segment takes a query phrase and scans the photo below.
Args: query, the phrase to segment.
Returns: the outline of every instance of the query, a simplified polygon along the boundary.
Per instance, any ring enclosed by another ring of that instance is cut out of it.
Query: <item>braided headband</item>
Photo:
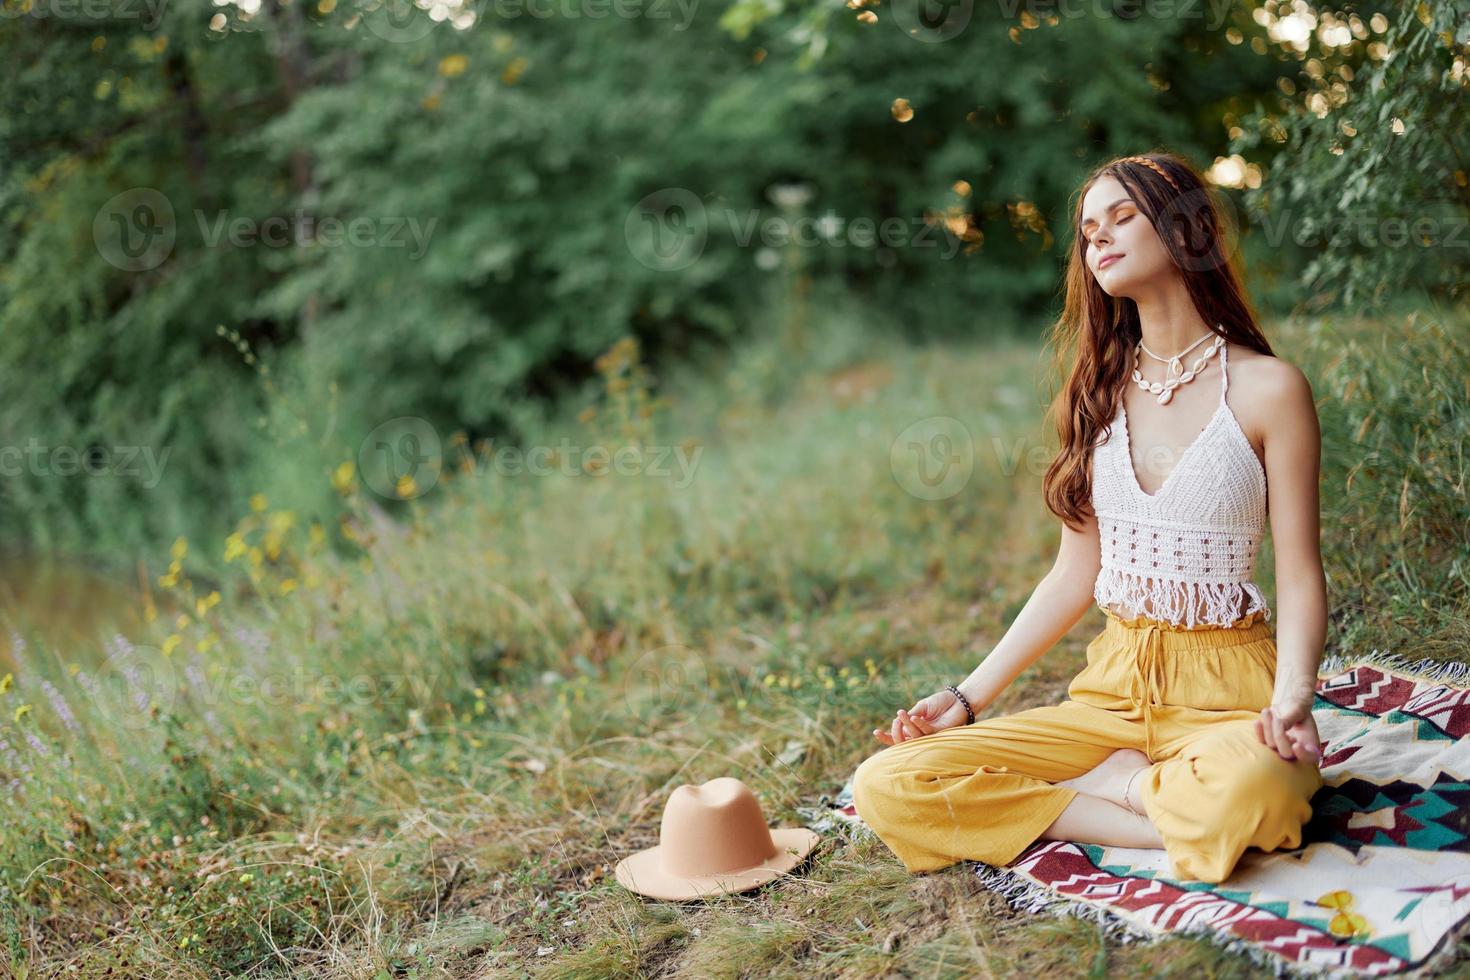
[[[1153,160],[1147,157],[1141,156],[1131,156],[1120,159],[1118,163],[1138,163],[1146,166],[1158,173],[1161,176],[1177,191],[1179,187],[1175,179]]]

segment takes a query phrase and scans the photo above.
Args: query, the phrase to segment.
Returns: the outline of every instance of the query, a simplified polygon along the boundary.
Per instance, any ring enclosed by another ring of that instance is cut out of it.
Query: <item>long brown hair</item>
[[[1085,262],[1086,239],[1080,232],[1083,199],[1096,181],[1106,175],[1118,180],[1152,223],[1185,284],[1193,304],[1211,332],[1237,344],[1274,356],[1243,288],[1233,227],[1225,227],[1222,203],[1193,166],[1179,155],[1157,150],[1146,155],[1116,158],[1096,168],[1076,192],[1071,229],[1074,243],[1066,268],[1064,310],[1047,335],[1053,354],[1053,378],[1067,377],[1047,410],[1060,437],[1060,449],[1042,478],[1046,507],[1074,529],[1091,515],[1092,448],[1116,414],[1133,367],[1133,351],[1142,336],[1137,306],[1130,298],[1113,298],[1103,291]]]

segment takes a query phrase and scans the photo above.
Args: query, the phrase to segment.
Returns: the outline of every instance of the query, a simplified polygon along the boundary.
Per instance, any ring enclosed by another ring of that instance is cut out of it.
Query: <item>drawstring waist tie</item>
[[[1211,625],[1192,628],[1142,616],[1125,619],[1112,610],[1106,610],[1107,618],[1105,630],[1111,640],[1119,642],[1135,653],[1135,668],[1129,677],[1129,701],[1142,715],[1145,732],[1145,754],[1153,760],[1153,707],[1162,706],[1165,680],[1164,663],[1166,654],[1193,650],[1221,648],[1258,641],[1272,636],[1272,627],[1259,610],[1235,620],[1230,626]]]

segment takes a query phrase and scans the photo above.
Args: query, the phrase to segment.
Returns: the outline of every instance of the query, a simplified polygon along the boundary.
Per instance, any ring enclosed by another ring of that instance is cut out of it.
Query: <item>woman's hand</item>
[[[889,731],[874,728],[873,735],[887,745],[892,745],[966,723],[967,715],[965,708],[951,691],[945,689],[916,702],[909,710],[898,709]],[[972,700],[972,708],[977,711],[982,707]]]
[[[1320,766],[1321,760],[1320,739],[1311,710],[1312,699],[1282,698],[1274,701],[1272,705],[1263,709],[1255,722],[1255,734],[1265,744],[1271,747],[1285,760],[1292,761],[1303,758],[1315,758]]]

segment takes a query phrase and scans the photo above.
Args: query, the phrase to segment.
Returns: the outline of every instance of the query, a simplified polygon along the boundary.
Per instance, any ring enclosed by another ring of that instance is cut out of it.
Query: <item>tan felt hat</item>
[[[769,828],[756,795],[741,780],[731,777],[718,777],[700,785],[684,784],[675,789],[665,805],[659,844],[626,857],[615,866],[616,880],[634,892],[657,899],[680,900],[747,891],[776,878],[801,863],[821,838],[807,827]]]

